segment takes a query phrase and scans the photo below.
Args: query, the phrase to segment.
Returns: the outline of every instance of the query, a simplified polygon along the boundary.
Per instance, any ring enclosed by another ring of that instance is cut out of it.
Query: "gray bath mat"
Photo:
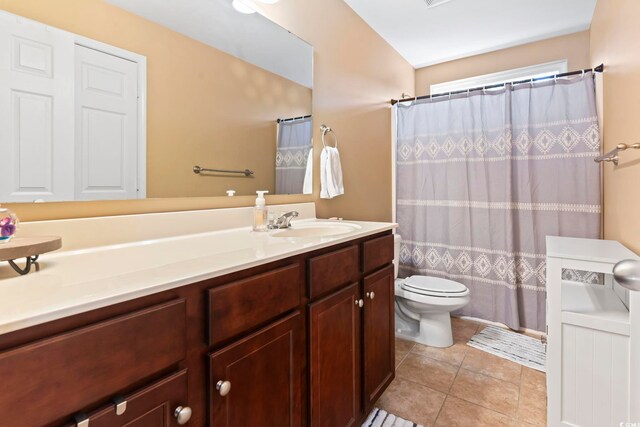
[[[545,345],[538,339],[497,327],[493,326],[487,326],[479,333],[475,335],[469,340],[468,345],[539,371],[545,372]]]
[[[362,427],[422,427],[424,426],[403,419],[378,408],[374,408],[369,415],[367,419],[362,425]]]

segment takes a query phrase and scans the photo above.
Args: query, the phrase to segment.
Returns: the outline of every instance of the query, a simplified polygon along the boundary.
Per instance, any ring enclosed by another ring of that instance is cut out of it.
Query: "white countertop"
[[[617,241],[580,238],[575,238],[552,236],[546,236],[546,249],[548,257],[563,258],[586,261],[607,263],[614,264],[625,259],[640,259],[636,254]]]
[[[352,232],[329,237],[310,237],[292,238],[272,237],[273,232],[252,232],[249,227],[237,228],[107,245],[48,254],[40,259],[40,271],[18,278],[6,264],[0,267],[0,334],[62,318],[209,279],[392,229],[398,225],[391,223],[344,221],[361,227]],[[306,219],[298,223],[322,220]]]

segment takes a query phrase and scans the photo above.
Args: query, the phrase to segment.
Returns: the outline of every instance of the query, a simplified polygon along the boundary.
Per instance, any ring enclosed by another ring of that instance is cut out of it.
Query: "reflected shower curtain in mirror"
[[[312,190],[311,180],[312,176],[312,157],[312,117],[278,122],[276,161],[276,194],[311,194]]]
[[[471,303],[457,313],[503,323],[514,329],[527,328],[543,331],[545,326],[545,235],[600,238],[601,216],[600,168],[592,159],[601,153],[593,77],[590,73],[575,79],[563,79],[506,87],[500,90],[442,97],[397,107],[397,220],[403,240],[400,253],[401,277],[417,274],[448,278],[465,284],[471,290]]]

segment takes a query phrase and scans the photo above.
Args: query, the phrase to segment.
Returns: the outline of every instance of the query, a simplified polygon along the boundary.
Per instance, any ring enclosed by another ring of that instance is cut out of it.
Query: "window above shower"
[[[488,74],[457,80],[431,85],[429,89],[429,94],[438,94],[464,90],[481,87],[496,85],[509,82],[525,80],[549,76],[568,72],[568,61],[565,59],[541,64]]]

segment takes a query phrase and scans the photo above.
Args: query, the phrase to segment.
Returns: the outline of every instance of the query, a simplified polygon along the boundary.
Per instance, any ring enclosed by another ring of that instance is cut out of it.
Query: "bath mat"
[[[362,425],[362,427],[422,427],[424,426],[403,419],[378,408],[374,408],[369,415],[367,419]]]
[[[497,327],[493,326],[487,326],[479,333],[475,335],[469,340],[468,345],[492,354],[545,373],[545,345],[538,339]]]

